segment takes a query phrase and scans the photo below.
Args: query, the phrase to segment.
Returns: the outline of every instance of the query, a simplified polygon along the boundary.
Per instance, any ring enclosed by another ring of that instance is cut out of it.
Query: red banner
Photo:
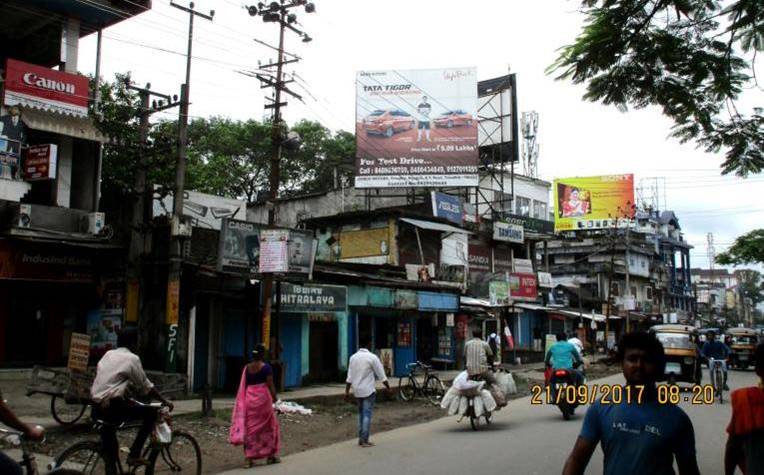
[[[89,82],[87,77],[75,74],[58,71],[8,58],[6,65],[6,73],[4,91],[4,104],[8,106],[18,105],[28,107],[50,110],[61,113],[84,116],[88,115]]]
[[[537,280],[535,274],[519,273],[512,273],[510,276],[510,297],[514,300],[520,300],[535,301],[538,295],[537,290]]]
[[[53,144],[46,144],[31,146],[24,151],[23,168],[23,176],[26,181],[44,180],[56,178],[57,153],[57,145]]]

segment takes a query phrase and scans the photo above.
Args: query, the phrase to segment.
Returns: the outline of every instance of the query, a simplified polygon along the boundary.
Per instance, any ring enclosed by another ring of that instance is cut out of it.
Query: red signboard
[[[57,153],[57,145],[53,144],[46,144],[31,146],[24,151],[23,166],[23,179],[29,181],[55,179],[56,175]]]
[[[6,72],[4,90],[4,104],[8,106],[18,105],[28,107],[50,110],[61,113],[83,116],[88,115],[89,82],[87,77],[75,74],[58,71],[8,58],[6,65]]]
[[[510,298],[514,300],[521,300],[534,301],[538,298],[537,287],[537,280],[535,274],[519,273],[512,273],[510,276]]]
[[[470,241],[468,244],[469,273],[491,272],[491,248],[487,245],[478,241]]]

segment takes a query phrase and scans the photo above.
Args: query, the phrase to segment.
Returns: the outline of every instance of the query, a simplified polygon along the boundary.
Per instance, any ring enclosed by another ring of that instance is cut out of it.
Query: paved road
[[[495,416],[493,423],[477,432],[471,431],[468,420],[458,424],[455,417],[448,417],[428,423],[373,435],[372,439],[378,446],[368,449],[360,449],[354,440],[285,457],[280,465],[257,467],[255,471],[270,474],[293,473],[308,473],[312,475],[345,473],[366,474],[391,473],[424,474],[457,474],[470,475],[504,473],[515,474],[549,474],[560,473],[564,462],[580,429],[585,408],[581,408],[571,421],[564,421],[558,409],[550,406],[531,406],[529,398],[516,399]],[[730,405],[695,406],[682,402],[681,404],[692,419],[695,428],[701,474],[723,474],[723,449],[725,441],[724,429],[729,421]],[[730,371],[730,384],[732,388],[754,385],[756,378],[753,372]],[[602,454],[598,448],[586,473],[599,474],[602,469]],[[623,383],[622,375],[617,375],[598,381],[598,383]],[[254,473],[248,470],[227,472],[227,475]]]

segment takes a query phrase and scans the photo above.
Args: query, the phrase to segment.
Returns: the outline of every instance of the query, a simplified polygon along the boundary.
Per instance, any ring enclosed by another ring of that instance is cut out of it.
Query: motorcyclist
[[[564,369],[570,371],[574,377],[576,386],[584,383],[583,374],[575,368],[584,363],[576,347],[571,343],[567,341],[565,333],[561,332],[556,335],[557,342],[551,346],[547,352],[545,359],[545,364],[553,370]]]
[[[713,331],[709,331],[707,335],[707,340],[703,346],[701,353],[703,357],[708,360],[710,380],[713,382],[713,370],[712,359],[720,361],[724,377],[724,390],[728,391],[729,389],[727,382],[728,378],[727,361],[731,353],[731,349],[724,343],[716,340],[716,336]]]
[[[0,392],[0,423],[1,423],[24,434],[27,439],[33,441],[39,441],[43,439],[44,435],[44,431],[42,427],[30,425],[22,422],[6,405]],[[16,462],[0,451],[0,473],[7,475],[22,475],[22,467]]]

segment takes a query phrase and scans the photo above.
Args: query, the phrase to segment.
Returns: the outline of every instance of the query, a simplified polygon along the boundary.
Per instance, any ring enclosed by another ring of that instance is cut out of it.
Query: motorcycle
[[[564,420],[569,420],[574,413],[579,404],[577,398],[577,392],[574,392],[571,398],[566,388],[572,386],[575,388],[579,386],[576,380],[576,376],[575,372],[568,369],[553,370],[548,384],[554,389],[551,396],[562,413]]]

